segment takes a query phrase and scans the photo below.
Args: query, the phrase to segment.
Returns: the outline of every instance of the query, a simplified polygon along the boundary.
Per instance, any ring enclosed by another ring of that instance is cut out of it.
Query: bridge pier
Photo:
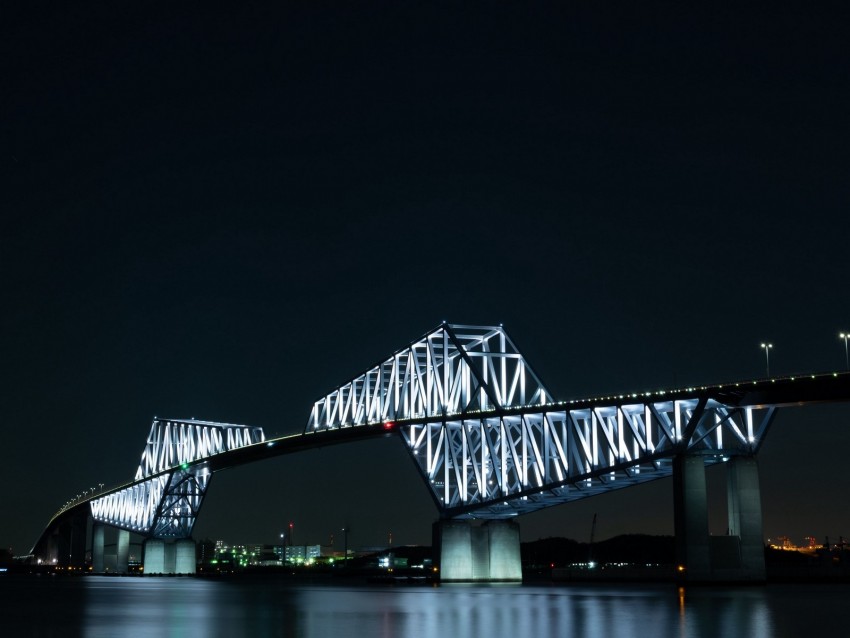
[[[98,523],[94,523],[92,527],[92,569],[93,573],[103,573],[105,570],[105,560],[104,556],[105,540],[105,525]]]
[[[704,462],[701,456],[680,455],[674,458],[673,465],[674,497],[674,521],[677,561],[677,567],[681,576],[690,581],[703,581],[711,579],[711,558],[708,529],[707,499]]]
[[[179,574],[196,574],[196,543],[191,539],[180,539],[175,542],[175,572]]]
[[[80,570],[86,566],[86,559],[88,516],[82,512],[73,512],[63,518],[51,531],[45,541],[36,551],[42,561],[47,564]]]
[[[166,573],[170,573],[166,567],[166,557],[165,542],[158,539],[147,539],[143,545],[143,572],[147,575]]]
[[[519,525],[513,521],[497,520],[489,521],[479,526],[473,526],[470,521],[442,520],[435,523],[433,527],[433,539],[436,555],[439,561],[440,577],[441,582],[522,582],[519,535]]]
[[[195,542],[191,539],[182,539],[172,542],[165,541],[161,539],[147,539],[144,544],[144,573],[149,575],[156,574],[196,574],[196,563]]]
[[[43,556],[38,556],[44,563],[53,565],[58,564],[59,548],[59,537],[58,532],[54,532],[45,538],[42,548]]]
[[[737,536],[740,540],[740,562],[741,580],[763,581],[766,577],[763,531],[758,468],[755,457],[734,457],[727,464],[727,495],[729,530],[730,535]]]
[[[117,533],[116,546],[116,564],[115,568],[117,573],[124,574],[129,572],[129,550],[130,532],[120,528]]]
[[[765,580],[764,552],[759,484],[756,459],[751,456],[733,457],[727,464],[728,533],[724,536],[710,536],[708,532],[708,515],[704,460],[699,455],[680,455],[675,458],[673,464],[675,530],[678,578],[685,582],[761,582]]]
[[[92,526],[91,535],[91,568],[93,573],[115,573],[124,574],[129,573],[130,532],[100,523],[95,522]],[[110,541],[115,538],[115,552],[107,554],[106,550],[108,533]]]

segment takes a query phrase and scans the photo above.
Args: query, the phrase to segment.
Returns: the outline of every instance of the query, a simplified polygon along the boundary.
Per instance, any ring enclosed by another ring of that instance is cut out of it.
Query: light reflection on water
[[[96,638],[115,636],[192,638],[214,636],[268,636],[364,638],[429,637],[448,638],[474,636],[525,638],[572,636],[633,638],[649,636],[687,638],[747,636],[753,638],[802,635],[846,635],[825,610],[842,605],[850,593],[847,585],[681,589],[668,585],[638,585],[365,587],[342,585],[297,585],[273,578],[211,580],[184,578],[122,578],[93,576],[82,578],[21,577],[0,579],[6,636],[82,636]]]

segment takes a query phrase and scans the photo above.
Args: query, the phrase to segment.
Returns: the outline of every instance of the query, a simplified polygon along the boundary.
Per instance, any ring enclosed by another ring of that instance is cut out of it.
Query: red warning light
[[[388,422],[390,421],[383,423],[383,428],[386,430],[391,430],[394,428],[395,424],[392,422]]]

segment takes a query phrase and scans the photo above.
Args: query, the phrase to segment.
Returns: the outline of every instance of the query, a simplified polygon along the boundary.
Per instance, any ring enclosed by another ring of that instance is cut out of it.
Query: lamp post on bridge
[[[850,339],[850,333],[845,333],[841,332],[839,336],[844,341],[845,349],[845,364],[847,369],[850,370],[850,358],[848,355],[848,339]]]
[[[773,348],[773,344],[769,343],[761,343],[761,348],[764,349],[766,357],[766,374],[768,378],[770,377],[769,358],[769,351]]]

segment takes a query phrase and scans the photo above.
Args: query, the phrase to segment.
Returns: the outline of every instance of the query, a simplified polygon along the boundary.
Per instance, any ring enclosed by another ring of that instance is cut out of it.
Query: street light
[[[769,358],[769,353],[770,349],[774,346],[770,343],[761,343],[761,348],[764,349],[766,357],[766,373],[768,378],[770,377]]]
[[[347,552],[348,540],[348,534],[349,528],[345,527],[341,529],[344,533],[344,566],[347,567],[347,562],[348,556]]]
[[[845,363],[848,370],[850,370],[850,357],[848,357],[848,339],[850,339],[850,333],[840,333],[839,337],[844,340],[845,350]]]

